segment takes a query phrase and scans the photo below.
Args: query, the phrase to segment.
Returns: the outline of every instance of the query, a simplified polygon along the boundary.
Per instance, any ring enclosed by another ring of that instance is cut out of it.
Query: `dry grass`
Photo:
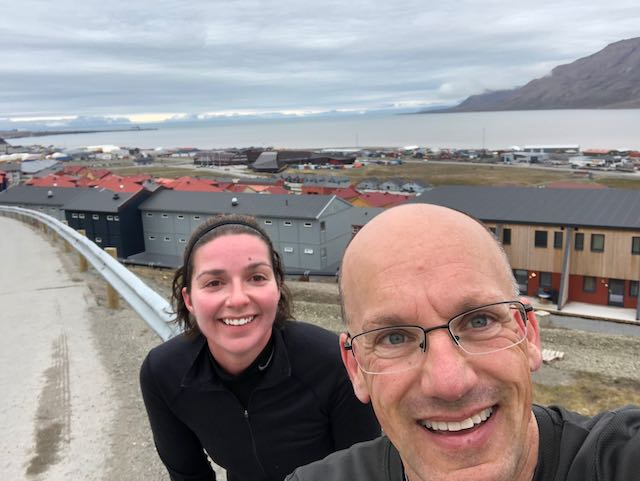
[[[416,180],[436,186],[441,185],[501,185],[524,186],[537,186],[559,181],[568,181],[589,184],[602,184],[610,187],[627,188],[640,188],[640,178],[622,174],[618,176],[605,176],[594,172],[592,180],[584,177],[578,177],[573,171],[546,169],[495,164],[454,164],[431,161],[429,162],[414,162],[393,166],[388,166],[373,164],[358,168],[335,171],[302,171],[307,174],[345,176],[356,183],[366,178],[374,177],[382,180],[392,178],[400,178]]]
[[[551,386],[539,384],[535,384],[534,401],[539,404],[546,405],[560,405],[586,415],[592,415],[601,411],[629,404],[640,405],[640,382],[623,378],[611,378],[583,372],[575,375],[572,384]]]

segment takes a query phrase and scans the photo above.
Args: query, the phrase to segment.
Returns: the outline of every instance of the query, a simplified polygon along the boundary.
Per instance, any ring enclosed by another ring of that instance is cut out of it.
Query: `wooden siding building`
[[[547,298],[556,303],[559,310],[569,301],[615,306],[636,309],[640,319],[639,289],[640,271],[640,191],[616,189],[590,190],[502,187],[447,186],[436,187],[409,201],[437,204],[463,211],[483,221],[503,244],[522,294]]]

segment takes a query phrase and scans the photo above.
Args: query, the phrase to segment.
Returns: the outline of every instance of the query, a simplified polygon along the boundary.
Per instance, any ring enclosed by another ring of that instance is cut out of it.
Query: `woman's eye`
[[[219,280],[215,279],[214,280],[210,280],[205,283],[205,287],[217,287],[221,285],[223,283]]]
[[[267,279],[267,277],[265,275],[261,274],[255,274],[250,278],[255,282],[259,282],[266,281]]]

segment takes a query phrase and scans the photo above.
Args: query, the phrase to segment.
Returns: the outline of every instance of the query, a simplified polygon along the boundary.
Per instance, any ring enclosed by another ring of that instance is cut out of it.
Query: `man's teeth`
[[[221,321],[227,325],[236,326],[241,326],[249,323],[254,319],[254,315],[250,317],[240,318],[223,318]]]
[[[490,407],[462,421],[446,422],[448,421],[432,421],[426,420],[422,422],[422,425],[427,428],[434,431],[449,431],[454,432],[472,428],[488,419],[492,415],[493,408]]]

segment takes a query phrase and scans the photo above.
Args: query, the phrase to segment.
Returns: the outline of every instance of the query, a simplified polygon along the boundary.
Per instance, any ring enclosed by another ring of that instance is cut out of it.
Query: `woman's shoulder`
[[[205,343],[205,338],[201,335],[191,335],[181,334],[151,349],[145,358],[144,363],[154,370],[159,370],[164,371],[169,370],[182,371],[192,365],[197,356]]]
[[[322,327],[301,321],[287,321],[281,326],[280,331],[289,355],[294,357],[298,362],[302,359],[307,359],[317,365],[328,363],[341,363],[340,359],[339,338],[337,334]]]

